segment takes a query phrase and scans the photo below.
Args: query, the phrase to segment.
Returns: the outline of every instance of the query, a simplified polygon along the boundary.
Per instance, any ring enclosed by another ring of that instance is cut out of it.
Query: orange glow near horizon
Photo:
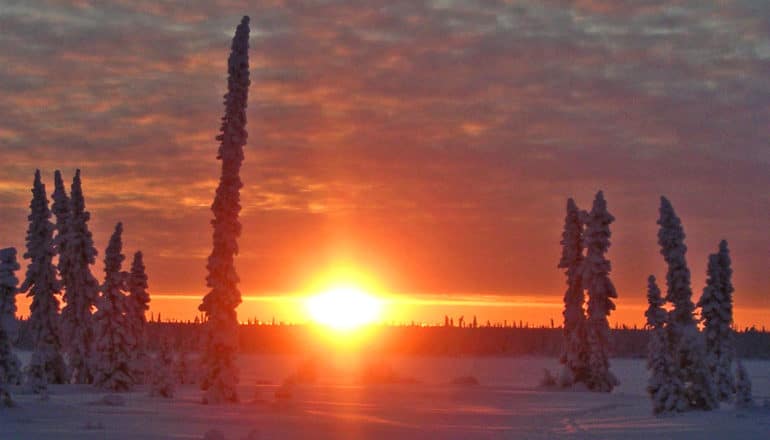
[[[560,297],[549,300],[539,297],[515,295],[482,295],[460,294],[445,295],[425,294],[386,294],[381,291],[356,283],[364,291],[379,299],[382,303],[381,313],[375,323],[397,325],[414,323],[418,325],[442,325],[445,315],[452,318],[457,325],[459,317],[464,317],[464,322],[470,324],[475,314],[479,325],[486,325],[487,319],[493,324],[527,324],[531,326],[550,326],[551,319],[558,328],[562,323],[562,305]],[[305,306],[310,290],[303,294],[244,295],[242,304],[237,308],[239,320],[244,323],[248,321],[266,323],[302,324],[312,322]],[[201,313],[197,310],[203,295],[151,293],[150,309],[147,313],[148,317],[161,315],[163,321],[191,321]],[[621,298],[616,303],[618,307],[609,318],[612,327],[625,325],[640,328],[644,326],[646,304]],[[735,318],[734,328],[740,330],[754,326],[760,329],[770,326],[767,320],[770,310],[737,304],[734,308]],[[31,298],[21,294],[16,297],[19,316],[28,317]],[[316,293],[326,290],[319,288]]]

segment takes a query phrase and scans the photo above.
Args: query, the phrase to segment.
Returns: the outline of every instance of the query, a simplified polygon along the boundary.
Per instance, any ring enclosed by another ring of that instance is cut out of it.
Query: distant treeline
[[[555,357],[560,355],[563,340],[561,328],[469,327],[407,326],[375,326],[363,344],[365,350],[384,354],[461,356],[466,355],[489,356],[513,356],[530,355]],[[330,336],[327,330],[308,325],[251,325],[240,325],[240,351],[248,353],[277,354],[293,354],[322,351]],[[149,349],[154,350],[166,339],[177,351],[197,351],[202,339],[202,325],[193,323],[150,322],[147,328]],[[647,331],[638,329],[612,329],[611,334],[611,355],[615,357],[641,358],[647,356]],[[735,333],[735,344],[738,357],[770,359],[770,332],[749,329]],[[16,344],[21,349],[31,349],[31,339],[26,321],[20,321],[18,337]]]

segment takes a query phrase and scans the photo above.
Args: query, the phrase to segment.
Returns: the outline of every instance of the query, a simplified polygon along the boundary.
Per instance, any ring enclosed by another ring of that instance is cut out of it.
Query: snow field
[[[106,394],[86,385],[50,385],[50,400],[45,403],[15,387],[16,408],[0,410],[1,439],[115,439],[203,439],[206,432],[218,429],[226,439],[535,439],[573,438],[578,439],[765,439],[770,431],[770,409],[761,407],[750,410],[737,410],[725,404],[719,410],[661,417],[651,416],[651,403],[644,391],[647,375],[643,359],[611,359],[611,365],[622,383],[611,393],[544,391],[536,386],[544,368],[557,369],[558,359],[548,358],[397,357],[381,363],[391,373],[383,383],[361,378],[362,371],[372,362],[373,356],[342,353],[324,356],[323,365],[316,365],[314,382],[284,385],[285,379],[308,361],[296,356],[239,355],[238,363],[242,377],[238,389],[242,403],[234,405],[201,405],[202,392],[194,385],[179,386],[173,399],[151,398],[145,385],[106,403],[102,400]],[[755,400],[770,399],[770,361],[744,361],[753,383]],[[481,385],[452,385],[451,380],[463,376],[475,376]]]

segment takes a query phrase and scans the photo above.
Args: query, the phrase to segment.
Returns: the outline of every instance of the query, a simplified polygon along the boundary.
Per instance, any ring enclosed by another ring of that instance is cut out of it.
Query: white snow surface
[[[651,415],[651,404],[644,390],[647,378],[643,359],[612,359],[612,366],[622,383],[611,393],[542,390],[535,386],[544,368],[556,369],[558,359],[526,357],[504,358],[396,357],[385,361],[402,380],[391,383],[362,383],[359,375],[365,355],[324,354],[330,365],[319,367],[315,384],[281,385],[305,361],[299,356],[240,355],[238,359],[241,376],[239,404],[201,405],[202,392],[194,385],[181,385],[174,399],[151,398],[144,387],[121,395],[124,405],[105,405],[105,394],[88,385],[50,385],[50,400],[44,401],[13,387],[16,408],[0,409],[0,439],[116,439],[203,439],[206,432],[219,432],[228,440],[257,439],[554,439],[562,438],[577,439],[767,439],[770,432],[770,408],[760,406],[770,395],[770,361],[744,361],[753,383],[757,407],[742,411],[724,403],[719,410],[658,417]],[[465,376],[476,377],[480,385],[454,385],[452,380]]]

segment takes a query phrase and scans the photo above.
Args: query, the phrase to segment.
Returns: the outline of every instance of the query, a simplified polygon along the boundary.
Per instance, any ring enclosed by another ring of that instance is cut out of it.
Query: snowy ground
[[[401,380],[389,384],[361,383],[361,359],[340,355],[330,359],[331,364],[319,369],[317,382],[292,386],[289,399],[277,399],[275,393],[284,379],[302,363],[300,358],[285,356],[241,356],[241,404],[213,407],[199,404],[201,392],[193,385],[181,387],[173,400],[147,397],[146,390],[123,394],[125,406],[111,406],[99,403],[104,394],[83,386],[55,386],[49,401],[40,403],[35,396],[16,393],[17,408],[0,410],[0,439],[200,439],[211,429],[221,430],[226,439],[509,439],[593,438],[602,439],[770,439],[770,408],[740,411],[726,405],[718,411],[657,418],[650,415],[650,404],[643,391],[646,374],[642,360],[615,359],[611,365],[623,384],[612,394],[542,391],[535,387],[544,367],[555,368],[556,360],[540,358],[395,358],[388,363]],[[770,397],[770,361],[747,361],[746,365],[754,383],[754,394],[760,404]],[[480,385],[452,385],[452,379],[470,375],[478,379]]]

